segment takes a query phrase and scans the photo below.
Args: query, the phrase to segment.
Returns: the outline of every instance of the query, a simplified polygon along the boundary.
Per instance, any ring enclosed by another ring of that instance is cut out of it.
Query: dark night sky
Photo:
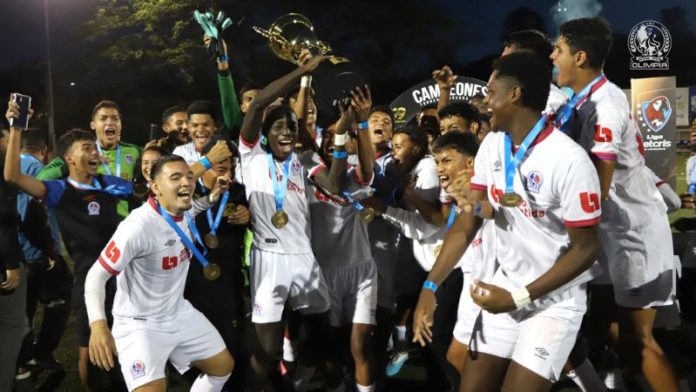
[[[551,32],[556,30],[550,10],[558,2],[554,0],[491,0],[487,1],[431,0],[432,8],[447,8],[449,15],[454,15],[459,24],[452,29],[438,31],[437,25],[432,27],[438,35],[449,41],[456,36],[468,37],[454,47],[458,60],[464,62],[474,60],[499,51],[500,43],[499,36],[504,16],[517,7],[525,6],[545,17],[547,29]],[[3,23],[0,51],[4,58],[0,66],[0,70],[11,68],[21,61],[32,61],[44,58],[45,43],[43,11],[43,0],[0,0],[0,7]],[[648,19],[660,20],[660,9],[672,6],[680,6],[688,10],[691,20],[696,22],[696,0],[668,0],[664,1],[646,0],[601,0],[602,10],[599,15],[606,17],[617,32],[627,33],[630,28],[640,21]],[[71,38],[75,27],[89,18],[93,8],[94,0],[48,0],[52,26],[51,30],[54,47],[54,56],[59,56],[74,47],[76,43]],[[379,1],[377,6],[394,8],[395,17],[398,18],[398,1]],[[580,7],[589,2],[585,0],[565,0],[568,6],[575,4]],[[312,3],[320,6],[321,2],[316,1]],[[269,15],[267,19],[272,19],[274,15]]]
[[[559,0],[402,0],[396,1],[352,0],[346,3],[335,0],[260,0],[245,2],[234,0],[216,0],[217,4],[241,13],[232,18],[246,17],[239,31],[226,35],[235,53],[232,66],[238,89],[248,77],[269,81],[281,75],[290,65],[274,58],[261,38],[250,31],[252,25],[267,26],[277,17],[288,12],[299,11],[308,16],[315,24],[318,35],[332,44],[337,54],[344,55],[365,68],[376,85],[375,104],[386,104],[409,87],[428,78],[432,70],[447,63],[460,75],[487,79],[491,58],[500,52],[504,20],[509,13],[522,6],[543,16],[547,33],[555,37],[557,28],[553,15]],[[84,22],[90,19],[95,9],[95,0],[48,0],[50,11],[52,51],[57,108],[57,130],[85,125],[89,107],[102,98],[115,98],[127,113],[125,129],[147,129],[150,123],[157,122],[162,109],[175,103],[206,97],[178,85],[141,87],[128,80],[124,84],[93,87],[89,81],[82,83],[82,75],[75,71],[90,55],[78,34]],[[1,32],[0,95],[19,90],[35,95],[37,105],[45,105],[45,68],[41,66],[45,59],[44,0],[0,0]],[[607,18],[616,33],[624,35],[615,44],[614,51],[624,53],[608,62],[607,75],[626,88],[631,77],[655,76],[640,70],[637,76],[628,72],[626,35],[633,26],[644,20],[662,20],[661,10],[671,7],[683,7],[691,32],[696,31],[696,0],[562,0],[569,12],[564,15],[579,17],[594,5],[601,4],[599,15]],[[674,60],[668,75],[676,75],[679,85],[696,84],[696,71],[687,55],[695,50],[689,43],[685,52],[678,58],[673,47],[670,58]],[[404,19],[404,9],[417,10],[416,26],[398,22]],[[437,17],[449,19],[449,24],[430,23]],[[386,31],[379,18],[392,18]],[[354,8],[362,10],[360,15],[343,15]],[[434,12],[420,14],[421,7]],[[213,85],[210,73],[204,81]],[[190,29],[199,30],[191,20]],[[408,40],[421,38],[420,44]],[[205,95],[215,91],[206,87]],[[68,87],[73,80],[78,87]],[[130,74],[140,71],[133,67]],[[434,37],[425,42],[422,37]]]

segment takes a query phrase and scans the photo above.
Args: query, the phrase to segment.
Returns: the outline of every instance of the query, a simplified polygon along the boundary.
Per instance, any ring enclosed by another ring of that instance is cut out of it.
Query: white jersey
[[[681,208],[681,199],[679,195],[670,187],[671,186],[659,177],[646,165],[644,168],[646,172],[646,174],[657,187],[662,197],[667,213],[671,213]]]
[[[560,107],[568,101],[568,97],[562,90],[552,83],[551,82],[549,94],[547,101],[546,107],[543,114],[551,114],[555,113]]]
[[[691,183],[692,182],[696,182],[696,178],[693,177],[696,175],[696,155],[691,155],[687,160],[685,166],[686,181],[687,189]]]
[[[191,165],[199,160],[202,156],[196,149],[194,142],[190,142],[185,144],[178,146],[173,150],[172,154],[180,156],[185,160],[188,165]]]
[[[640,228],[651,222],[657,214],[664,214],[663,202],[657,187],[646,174],[642,138],[630,114],[630,106],[622,90],[604,78],[599,81],[585,100],[577,103],[578,113],[576,126],[579,126],[578,143],[590,153],[594,159],[616,161],[609,197],[603,204],[602,228],[621,230]]]
[[[297,153],[293,152],[290,160],[287,187],[283,201],[283,209],[289,219],[287,225],[279,229],[272,224],[271,219],[276,211],[276,205],[274,193],[274,187],[268,162],[267,154],[258,141],[253,145],[240,138],[239,150],[241,158],[241,174],[242,181],[246,188],[246,194],[249,202],[254,245],[261,250],[285,254],[297,254],[312,253],[309,208],[306,193],[307,185],[306,170]],[[283,163],[273,159],[279,186],[283,176]],[[302,156],[309,158],[311,163],[311,153]]]
[[[567,227],[585,227],[599,224],[601,213],[599,198],[600,190],[596,170],[586,153],[568,137],[549,124],[545,128],[531,145],[514,178],[514,191],[522,197],[523,201],[518,207],[502,207],[498,201],[505,191],[504,142],[505,132],[490,133],[482,142],[475,160],[475,174],[472,180],[471,189],[485,191],[495,211],[496,260],[506,276],[516,285],[523,287],[535,280],[551,268],[570,245]],[[592,278],[592,274],[588,270],[565,287],[588,281]]]
[[[183,297],[191,254],[177,234],[160,214],[154,200],[149,201],[131,212],[119,225],[110,241],[98,258],[99,263],[112,274],[117,276],[117,288],[112,311],[115,318],[131,318],[162,322],[174,320],[179,311],[192,305]],[[174,218],[175,222],[187,236],[191,236],[186,220],[182,218]]]

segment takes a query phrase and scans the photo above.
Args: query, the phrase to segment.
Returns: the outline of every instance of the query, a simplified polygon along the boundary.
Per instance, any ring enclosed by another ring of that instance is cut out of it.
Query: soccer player
[[[527,50],[535,53],[545,59],[549,58],[553,50],[553,45],[551,39],[543,32],[536,30],[524,30],[511,33],[505,40],[502,55],[509,54],[521,50]],[[568,96],[555,85],[551,82],[549,95],[544,113],[548,114],[552,114],[556,112],[560,106],[568,100]]]
[[[331,302],[329,313],[332,341],[343,342],[343,330],[347,323],[350,329],[350,348],[355,364],[355,379],[358,392],[374,391],[373,365],[369,337],[376,322],[377,292],[377,268],[370,252],[370,244],[367,227],[373,213],[358,201],[367,196],[365,189],[373,180],[374,152],[367,129],[359,130],[357,145],[359,166],[349,168],[342,181],[340,192],[331,194],[313,180],[309,189],[310,211],[312,226],[312,249],[321,267],[328,285]],[[337,134],[342,135],[351,128],[354,121],[362,122],[367,120],[371,102],[369,90],[354,92],[352,104],[342,115],[336,125]],[[343,344],[332,349],[330,361],[327,365],[327,387],[332,391],[343,390]],[[335,150],[332,137],[324,137],[322,143],[323,155],[329,157],[327,162],[320,162],[310,171],[310,181],[313,173],[332,165],[333,159],[348,153]]]
[[[188,117],[186,112],[186,108],[182,105],[175,105],[164,110],[162,116],[162,130],[166,133],[165,137],[148,142],[145,147],[146,148],[154,145],[162,148],[170,154],[177,147],[190,142],[190,138],[188,130]]]
[[[195,191],[197,198],[209,195],[214,188],[217,178],[221,177],[231,182],[230,187],[209,210],[196,216],[196,226],[208,251],[206,255],[207,260],[218,265],[221,270],[220,278],[210,281],[204,278],[202,265],[193,262],[189,268],[184,296],[193,306],[204,314],[222,336],[227,348],[237,361],[237,365],[227,385],[231,388],[243,385],[243,380],[248,358],[244,345],[244,278],[242,270],[242,263],[244,244],[244,234],[250,218],[244,185],[234,181],[238,154],[236,145],[229,141],[225,141],[233,155],[229,158],[216,164],[197,180]],[[215,136],[203,149],[202,153],[208,153],[215,145],[219,136]]]
[[[613,41],[612,31],[608,23],[602,18],[583,18],[569,21],[563,24],[551,58],[559,70],[558,83],[573,89],[575,96],[556,114],[556,123],[577,136],[577,141],[593,158],[601,184],[602,224],[599,231],[602,248],[599,259],[606,273],[594,282],[589,324],[597,343],[603,344],[611,315],[618,316],[621,341],[618,350],[620,358],[632,372],[642,372],[653,389],[663,391],[678,390],[675,376],[663,351],[651,334],[657,308],[672,304],[672,272],[673,266],[671,232],[663,200],[654,182],[644,169],[643,141],[631,116],[630,104],[619,87],[607,80],[602,70]],[[618,306],[618,311],[610,309],[612,296]],[[601,200],[594,200],[589,205],[598,205]]]
[[[282,315],[287,301],[293,310],[300,311],[308,329],[307,351],[299,353],[298,362],[316,366],[325,351],[321,341],[326,332],[326,313],[329,308],[328,290],[319,266],[312,253],[308,202],[306,198],[307,166],[311,160],[311,154],[298,155],[294,150],[298,129],[296,114],[286,105],[272,107],[261,120],[266,107],[280,97],[304,75],[313,71],[326,56],[311,57],[305,50],[300,57],[298,68],[265,87],[252,102],[244,119],[240,137],[240,149],[243,181],[249,201],[254,238],[250,256],[251,264],[252,317],[259,343],[251,362],[255,375],[253,388],[262,389],[271,376],[275,382],[277,374],[270,374],[272,365],[278,363],[282,349],[283,335]],[[345,158],[333,159],[332,169],[321,169],[314,174],[314,180],[331,193],[340,192],[340,175],[345,171]],[[345,142],[342,140],[334,145],[335,151],[343,151]]]
[[[440,119],[440,134],[443,135],[453,131],[477,133],[480,126],[480,115],[477,109],[471,104],[465,101],[455,101],[449,103],[437,112]]]
[[[169,155],[160,159],[154,166],[152,172],[152,191],[154,196],[134,211],[122,222],[90,269],[85,284],[85,299],[92,333],[89,344],[90,361],[108,371],[116,365],[112,354],[117,352],[123,376],[130,390],[166,391],[165,367],[168,360],[181,374],[193,365],[203,372],[192,385],[191,392],[221,391],[233,368],[233,360],[220,335],[209,321],[183,297],[189,264],[195,254],[201,263],[205,258],[194,244],[197,232],[193,218],[187,211],[192,208],[194,179],[190,168],[180,156]],[[111,332],[107,324],[104,303],[106,281],[115,275],[117,288],[113,308],[114,322]],[[200,211],[202,207],[208,207],[217,200],[226,187],[220,185],[207,199],[205,204],[194,209]],[[218,185],[229,183],[219,180]]]
[[[66,179],[42,181],[20,173],[20,157],[19,152],[21,132],[20,128],[11,128],[4,173],[6,180],[36,199],[43,200],[44,205],[53,213],[57,220],[67,249],[75,262],[72,304],[76,319],[77,342],[79,347],[79,366],[80,376],[84,386],[89,389],[87,378],[89,329],[83,296],[84,282],[88,270],[122,218],[117,212],[116,206],[124,198],[130,197],[133,184],[119,177],[97,174],[100,162],[98,149],[93,133],[81,130],[73,130],[61,136],[58,147],[58,154],[68,165],[69,175]],[[19,115],[17,104],[10,103],[7,117]]]
[[[100,164],[97,169],[98,173],[122,178],[127,181],[132,181],[136,172],[137,162],[141,155],[141,147],[121,141],[122,124],[120,108],[114,101],[104,100],[96,104],[92,111],[90,127],[96,134],[97,140],[97,150],[99,154]],[[63,157],[59,156],[50,162],[36,177],[40,180],[52,180],[66,177],[69,173],[69,168]],[[124,218],[128,213],[128,204],[124,201],[117,205],[119,214]]]
[[[163,156],[168,155],[167,151],[162,148],[155,145],[152,145],[144,148],[141,160],[141,175],[137,177],[134,186],[134,192],[137,197],[144,201],[146,201],[149,196],[150,190],[151,174],[151,170],[155,163]]]
[[[173,154],[183,157],[188,164],[192,165],[202,158],[201,151],[211,138],[218,130],[213,103],[209,101],[198,100],[191,103],[187,109],[189,133],[192,141],[186,144],[179,146],[174,149]]]
[[[585,283],[592,278],[587,269],[593,264],[597,247],[596,231],[600,218],[600,208],[586,201],[599,197],[599,184],[591,162],[583,150],[551,125],[542,114],[547,100],[551,74],[548,64],[537,55],[523,51],[498,58],[488,82],[487,106],[492,110],[494,122],[507,131],[490,134],[481,145],[475,160],[475,174],[471,181],[471,202],[488,199],[494,209],[497,269],[490,282],[474,280],[470,293],[474,303],[482,309],[472,332],[471,356],[464,364],[460,391],[517,390],[522,385],[529,391],[546,391],[557,380],[575,340],[585,309],[586,294]],[[423,344],[429,340],[438,287],[463,255],[481,224],[481,219],[471,213],[459,214],[445,238],[442,249],[423,287],[414,316],[414,336]]]

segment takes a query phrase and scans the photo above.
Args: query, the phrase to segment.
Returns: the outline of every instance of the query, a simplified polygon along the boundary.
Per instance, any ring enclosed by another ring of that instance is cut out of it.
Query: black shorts
[[[76,274],[72,290],[72,307],[75,318],[75,322],[76,342],[79,347],[89,347],[89,342],[90,332],[89,321],[84,298],[84,289],[86,278],[86,274]],[[107,281],[106,290],[105,310],[108,325],[111,326],[113,320],[111,312],[116,289],[115,278],[114,276]]]

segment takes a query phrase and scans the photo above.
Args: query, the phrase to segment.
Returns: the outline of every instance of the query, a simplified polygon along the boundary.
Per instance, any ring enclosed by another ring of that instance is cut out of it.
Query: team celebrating
[[[582,18],[563,23],[557,41],[536,30],[517,31],[506,38],[501,56],[493,63],[486,95],[451,101],[450,91],[457,77],[447,65],[432,74],[441,92],[437,106],[427,106],[409,123],[397,128],[391,108],[373,104],[369,86],[358,86],[337,107],[338,119],[319,125],[311,74],[330,57],[302,52],[294,70],[265,86],[250,82],[236,92],[226,50],[217,60],[219,104],[204,100],[166,108],[161,119],[165,136],[142,147],[122,141],[122,114],[117,103],[104,99],[93,108],[89,131],[74,128],[60,135],[52,160],[46,164],[46,140],[40,129],[11,126],[2,133],[4,186],[14,209],[15,237],[0,254],[0,268],[8,271],[2,284],[22,306],[10,358],[0,362],[1,391],[39,366],[61,366],[52,358],[71,310],[74,316],[80,380],[85,391],[164,391],[174,383],[189,382],[191,391],[383,391],[416,350],[424,358],[428,391],[547,391],[562,378],[569,378],[583,391],[631,390],[630,379],[641,378],[655,391],[679,391],[677,376],[652,333],[657,312],[675,302],[674,258],[667,212],[671,202],[657,187],[662,184],[645,165],[642,139],[625,94],[602,73],[614,37],[604,18]],[[39,301],[45,308],[41,334],[25,333]],[[20,105],[10,100],[6,116],[10,123],[20,117]]]

